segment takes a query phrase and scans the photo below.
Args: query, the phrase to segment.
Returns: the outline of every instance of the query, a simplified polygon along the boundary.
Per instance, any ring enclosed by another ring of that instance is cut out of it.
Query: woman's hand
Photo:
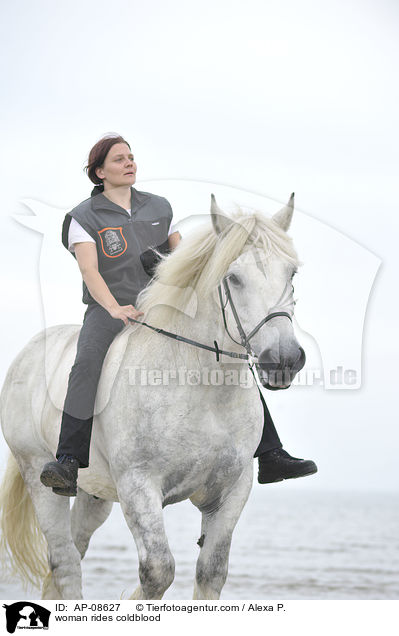
[[[125,306],[117,305],[112,307],[108,310],[111,316],[116,319],[121,319],[125,325],[129,324],[128,318],[136,319],[140,316],[144,315],[143,312],[138,311],[133,305],[127,305]]]

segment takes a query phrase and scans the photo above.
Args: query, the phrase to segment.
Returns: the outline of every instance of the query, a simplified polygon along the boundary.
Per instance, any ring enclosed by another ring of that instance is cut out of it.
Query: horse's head
[[[305,365],[305,354],[295,336],[291,320],[294,312],[293,286],[292,281],[297,269],[297,258],[290,239],[286,233],[291,222],[294,205],[294,196],[292,194],[288,204],[270,219],[264,219],[258,214],[254,219],[252,227],[246,226],[248,233],[248,240],[243,251],[229,266],[219,290],[219,296],[222,307],[224,306],[228,332],[234,340],[251,349],[258,358],[257,368],[262,385],[272,390],[289,388],[296,374]],[[229,235],[237,221],[225,216],[212,196],[211,213],[214,230],[222,240]]]

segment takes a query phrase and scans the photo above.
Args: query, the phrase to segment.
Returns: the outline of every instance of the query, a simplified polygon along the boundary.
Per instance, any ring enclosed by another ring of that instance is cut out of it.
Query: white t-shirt
[[[95,243],[95,241],[74,218],[72,218],[69,229],[68,238],[68,247],[69,251],[73,252],[75,251],[74,247],[75,243],[82,242],[88,242]],[[174,225],[171,225],[169,231],[168,236],[177,231]],[[127,208],[127,212],[131,215],[131,210]]]

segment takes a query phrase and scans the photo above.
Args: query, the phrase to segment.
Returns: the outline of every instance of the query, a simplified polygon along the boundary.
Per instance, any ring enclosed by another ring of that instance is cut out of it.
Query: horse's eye
[[[241,281],[238,276],[234,274],[230,274],[228,277],[229,282],[236,286],[240,286],[241,285]]]

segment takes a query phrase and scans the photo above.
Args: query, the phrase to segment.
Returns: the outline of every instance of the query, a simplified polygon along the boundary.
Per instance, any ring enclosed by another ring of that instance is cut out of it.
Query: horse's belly
[[[84,490],[87,493],[105,500],[117,502],[118,498],[117,490],[107,467],[98,465],[94,461],[94,465],[87,469],[79,471],[78,486]]]

